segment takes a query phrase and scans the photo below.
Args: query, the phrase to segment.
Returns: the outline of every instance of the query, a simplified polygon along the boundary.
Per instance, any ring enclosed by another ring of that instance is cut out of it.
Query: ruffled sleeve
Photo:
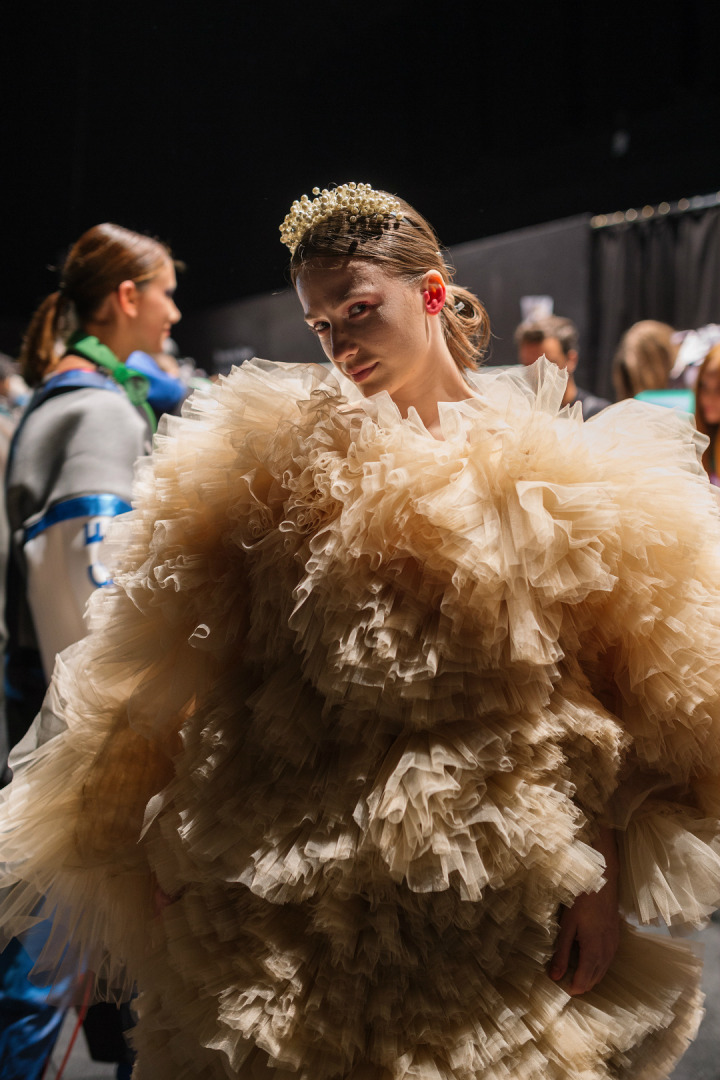
[[[246,551],[278,524],[287,494],[283,481],[292,431],[302,417],[300,407],[324,381],[322,372],[288,367],[280,389],[260,361],[239,380],[227,380],[225,386],[195,393],[182,418],[165,417],[152,456],[138,464],[132,512],[115,520],[110,537],[122,554],[112,587],[96,591],[89,606],[90,635],[59,656],[38,726],[40,746],[20,749],[13,760],[14,780],[2,794],[0,853],[6,887],[1,929],[6,937],[23,930],[45,912],[54,911],[55,928],[37,968],[56,976],[83,959],[118,995],[129,994],[139,959],[146,951],[156,870],[143,838],[164,806],[163,794],[182,748],[182,728],[228,673],[259,646],[248,640],[249,592]],[[271,604],[286,586],[280,573],[264,602]],[[267,445],[276,445],[270,462]]]
[[[593,579],[600,591],[590,591],[577,607],[568,610],[559,640],[566,642],[596,703],[594,716],[605,712],[619,721],[623,742],[614,788],[601,813],[577,768],[573,767],[577,795],[588,813],[616,826],[620,858],[620,895],[623,909],[643,923],[700,926],[720,901],[720,515],[700,460],[705,441],[687,415],[629,400],[608,409],[580,427],[572,422],[572,410],[562,410],[573,429],[565,439],[564,460],[557,461],[551,472],[565,490],[579,492],[582,479],[595,486],[595,540],[589,546],[599,557]],[[535,394],[533,407],[552,409],[556,374],[539,363],[528,384]],[[525,486],[549,510],[548,486],[543,476]],[[528,385],[519,394],[527,399]]]
[[[720,521],[716,503],[699,460],[702,442],[688,417],[663,409],[631,402],[609,409],[588,425],[588,438],[598,443],[605,467],[604,478],[619,508],[617,582],[606,602],[599,607],[596,627],[581,640],[597,690],[619,718],[631,741],[607,815],[618,829],[621,864],[621,900],[624,908],[644,923],[663,921],[670,925],[700,925],[720,903],[720,627]]]

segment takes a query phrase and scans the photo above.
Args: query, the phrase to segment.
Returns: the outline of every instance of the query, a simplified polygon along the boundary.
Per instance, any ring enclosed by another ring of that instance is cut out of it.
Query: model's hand
[[[573,996],[581,994],[593,988],[605,975],[615,955],[619,941],[619,920],[617,890],[617,854],[612,830],[603,829],[595,847],[606,857],[606,883],[598,893],[578,895],[572,907],[563,910],[555,952],[549,968],[550,977],[556,981],[562,980],[568,971],[571,955],[576,954],[577,964],[568,991]]]

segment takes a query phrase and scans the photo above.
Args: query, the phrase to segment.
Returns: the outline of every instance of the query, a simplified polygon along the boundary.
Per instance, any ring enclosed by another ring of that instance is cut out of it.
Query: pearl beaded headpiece
[[[330,190],[314,187],[311,193],[317,197],[311,200],[306,194],[294,202],[280,229],[282,243],[286,244],[292,255],[307,231],[342,211],[352,225],[361,220],[382,224],[390,217],[399,222],[403,217],[399,201],[393,196],[373,189],[370,185],[351,182]]]

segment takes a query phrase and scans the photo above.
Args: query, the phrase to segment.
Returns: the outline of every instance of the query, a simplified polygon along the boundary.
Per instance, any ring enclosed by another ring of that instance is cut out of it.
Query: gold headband
[[[312,228],[339,212],[345,213],[352,224],[361,219],[382,224],[389,216],[400,222],[403,217],[399,202],[394,196],[375,190],[368,184],[358,184],[351,182],[329,190],[315,187],[311,193],[317,197],[312,200],[306,195],[295,201],[280,228],[281,240],[293,254],[306,233]]]

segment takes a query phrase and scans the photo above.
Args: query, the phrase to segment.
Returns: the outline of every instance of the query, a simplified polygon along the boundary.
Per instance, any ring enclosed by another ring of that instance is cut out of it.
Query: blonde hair
[[[339,211],[309,230],[303,237],[292,256],[290,270],[293,286],[305,265],[314,258],[331,257],[366,258],[380,263],[389,274],[411,281],[418,281],[430,270],[439,271],[446,285],[446,303],[440,314],[444,336],[450,352],[459,369],[476,369],[486,350],[490,339],[489,317],[480,300],[470,291],[454,284],[452,280],[454,271],[448,266],[439,248],[439,241],[430,224],[412,207],[401,199],[396,199],[403,214],[402,220],[391,218],[382,224],[364,218],[351,223],[349,214]]]
[[[127,279],[143,286],[153,279],[171,258],[169,249],[156,240],[110,223],[104,223],[87,230],[72,247],[63,267],[60,289],[46,297],[34,314],[24,337],[20,360],[23,377],[30,386],[37,386],[58,364],[67,338],[96,312],[105,298]]]
[[[613,360],[612,376],[617,400],[633,397],[642,391],[648,390],[667,389],[668,378],[677,354],[677,347],[671,340],[675,331],[669,324],[653,320],[642,320],[630,327],[622,337]]]

